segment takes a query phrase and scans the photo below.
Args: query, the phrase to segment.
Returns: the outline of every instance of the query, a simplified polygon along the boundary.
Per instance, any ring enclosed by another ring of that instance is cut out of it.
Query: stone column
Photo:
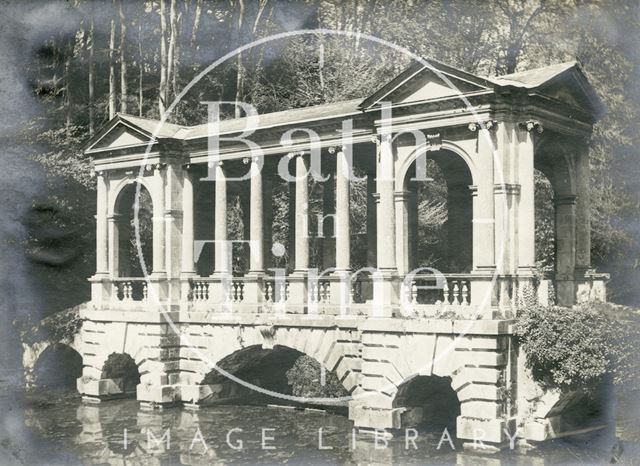
[[[575,237],[576,215],[576,196],[572,195],[565,195],[555,197],[555,230],[556,252],[556,276],[557,300],[559,305],[566,306],[572,306],[575,302]]]
[[[308,188],[308,163],[307,158],[303,155],[298,155],[296,159],[295,215],[295,271],[306,272],[309,267],[309,233],[308,210],[309,195]]]
[[[119,232],[118,230],[120,214],[113,214],[108,217],[108,236],[109,250],[108,265],[111,278],[117,278],[119,275]]]
[[[409,188],[408,211],[408,250],[409,256],[407,265],[409,270],[417,268],[419,237],[419,222],[418,199],[418,188],[411,182]]]
[[[378,282],[374,279],[374,307],[373,312],[380,317],[390,317],[399,301],[399,286],[396,262],[396,253],[394,188],[395,180],[394,172],[395,158],[394,151],[390,135],[383,135],[380,140],[377,168],[377,187],[379,198],[377,213],[377,256]]]
[[[267,199],[265,203],[263,200],[263,265],[266,270],[272,266],[272,251],[273,235],[272,231],[273,217],[273,182],[269,176],[263,176],[263,199]]]
[[[380,270],[397,273],[395,245],[394,179],[394,155],[390,137],[383,137],[379,151],[379,158],[377,168],[377,186],[379,197],[377,221],[377,265]]]
[[[250,178],[250,210],[249,229],[250,251],[250,267],[245,282],[244,299],[247,304],[256,304],[263,302],[262,285],[262,280],[264,273],[264,235],[263,196],[262,159],[252,156]]]
[[[473,254],[473,268],[475,272],[493,273],[495,269],[495,247],[494,230],[495,226],[494,207],[494,163],[492,137],[493,132],[486,130],[478,130],[478,161],[477,168],[479,172],[476,186],[471,188],[473,199],[473,242],[472,246]]]
[[[212,276],[217,280],[210,285],[210,300],[215,304],[225,303],[223,310],[228,312],[232,309],[225,307],[228,303],[228,291],[231,285],[231,271],[229,261],[229,251],[227,245],[227,189],[226,176],[222,161],[218,161],[215,167],[215,189],[214,212],[215,221],[214,230],[214,248],[215,252],[214,263],[214,272]]]
[[[100,172],[97,175],[97,199],[96,222],[96,275],[108,274],[109,270],[108,257],[108,239],[107,222],[108,210],[107,185],[104,173]]]
[[[263,188],[261,164],[257,157],[253,157],[251,164],[250,195],[250,239],[251,243],[250,272],[263,272],[264,267],[263,258],[263,225],[264,221],[263,214]]]
[[[307,281],[309,265],[309,238],[308,205],[309,198],[308,187],[308,161],[305,155],[299,154],[295,156],[296,175],[295,188],[295,234],[294,238],[295,244],[295,265],[293,274],[289,278],[289,297],[287,301],[288,308],[288,312],[299,313],[304,312],[304,307],[307,301],[308,286]]]
[[[590,235],[591,231],[590,212],[590,171],[588,147],[585,143],[578,145],[575,159],[577,196],[576,203],[576,257],[575,261],[576,273],[582,276],[591,268],[591,259],[590,250],[591,246]]]
[[[367,173],[367,214],[366,221],[367,243],[367,266],[374,267],[377,265],[377,258],[376,254],[377,248],[377,218],[376,214],[377,208],[377,197],[375,173]]]
[[[165,211],[164,174],[165,166],[162,164],[157,164],[154,168],[154,180],[156,195],[154,199],[153,208],[153,275],[163,275],[166,273],[165,258]]]
[[[395,233],[396,239],[396,254],[398,274],[402,276],[406,275],[410,269],[409,262],[410,258],[409,251],[410,246],[409,227],[409,221],[410,213],[409,209],[410,191],[399,191],[394,193],[396,220],[396,229]]]
[[[335,240],[335,259],[336,271],[333,275],[337,280],[331,282],[331,302],[341,306],[339,314],[346,314],[350,298],[351,283],[350,276],[351,265],[350,244],[350,177],[351,170],[349,158],[341,148],[336,154],[335,198],[336,202],[334,222]]]
[[[183,170],[182,209],[183,214],[182,223],[181,252],[181,297],[182,301],[186,301],[190,288],[189,279],[196,276],[194,257],[194,197],[193,176],[189,169],[191,168],[187,165]]]
[[[108,236],[108,190],[106,178],[103,172],[97,172],[97,198],[96,221],[96,274],[91,278],[92,302],[96,304],[108,302],[111,289],[109,281]]]
[[[336,269],[342,271],[351,269],[350,258],[350,186],[349,173],[351,172],[346,154],[341,150],[337,152],[335,189],[336,195],[336,207],[335,226],[336,248]]]
[[[535,211],[534,188],[534,151],[533,140],[531,132],[524,129],[519,129],[518,134],[518,156],[517,163],[518,181],[520,185],[520,193],[517,210],[518,226],[517,230],[518,240],[518,273],[519,277],[528,277],[532,276],[535,263]]]

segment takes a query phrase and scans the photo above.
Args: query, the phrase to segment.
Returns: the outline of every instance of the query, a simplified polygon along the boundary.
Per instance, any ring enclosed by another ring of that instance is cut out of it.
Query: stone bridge
[[[424,378],[445,378],[459,401],[457,437],[503,445],[518,426],[528,440],[545,440],[562,429],[551,409],[560,399],[540,391],[529,377],[512,335],[512,317],[526,302],[573,304],[586,299],[605,299],[604,277],[591,269],[588,137],[603,107],[576,62],[495,78],[475,76],[442,64],[413,66],[366,98],[262,115],[253,127],[249,117],[194,126],[182,126],[119,114],[87,143],[85,153],[93,160],[97,186],[96,274],[91,278],[92,300],[81,312],[83,323],[79,346],[84,366],[77,388],[87,399],[101,399],[126,392],[125,383],[106,376],[104,368],[110,354],[128,354],[138,368],[137,400],[153,406],[177,403],[199,405],[215,389],[202,381],[221,361],[252,348],[288,348],[309,356],[336,375],[349,394],[349,416],[359,429],[393,429],[409,424],[422,414],[401,394],[408,385]],[[555,210],[554,267],[540,274],[535,265],[535,170],[549,179]],[[425,216],[434,195],[427,184],[437,179],[447,208],[442,239],[437,247],[425,245]],[[243,242],[246,247],[227,249],[229,241]]]

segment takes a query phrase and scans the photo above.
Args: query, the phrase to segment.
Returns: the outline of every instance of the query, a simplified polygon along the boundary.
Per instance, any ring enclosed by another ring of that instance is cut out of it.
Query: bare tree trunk
[[[65,55],[64,68],[65,102],[65,132],[67,137],[71,136],[70,135],[71,129],[71,90],[70,75],[71,59],[73,55],[73,47],[71,44],[67,47],[67,51]]]
[[[235,98],[236,102],[241,102],[243,99],[244,69],[242,59],[242,53],[238,53],[237,58],[236,95]],[[244,19],[245,7],[244,0],[238,0],[239,6],[238,29],[239,36],[241,36]],[[235,106],[235,117],[240,119],[241,115],[241,110],[239,106]]]
[[[126,21],[123,9],[122,0],[120,0],[119,3],[120,31],[120,90],[121,94],[120,105],[120,109],[122,113],[127,113],[127,100],[128,96],[127,89],[127,66],[125,58],[126,40]]]
[[[94,94],[95,90],[94,77],[95,70],[94,57],[94,19],[92,14],[90,21],[90,27],[88,41],[89,58],[88,77],[88,87],[89,109],[89,134],[91,138],[95,133],[95,98]]]
[[[112,18],[110,27],[109,54],[109,96],[108,101],[109,115],[109,119],[111,119],[115,116],[116,110],[116,95],[115,72],[115,62],[114,58],[115,46],[115,20]]]
[[[140,13],[138,21],[138,55],[139,53],[138,62],[139,69],[138,84],[138,112],[140,117],[144,116],[143,115],[143,76],[144,66],[143,62],[142,39],[142,13]]]
[[[325,91],[324,68],[325,60],[324,56],[325,54],[324,39],[321,34],[319,38],[319,46],[318,69],[321,93],[323,101],[325,101]]]
[[[159,96],[159,107],[160,117],[164,114],[166,106],[167,88],[167,55],[166,32],[167,34],[166,27],[165,0],[160,0],[160,13],[161,33],[160,56],[161,62]]]
[[[201,19],[202,7],[202,0],[196,0],[195,14],[190,44],[192,49],[195,45],[198,31]]]
[[[170,37],[168,63],[168,74],[167,81],[171,84],[172,98],[177,94],[176,78],[177,74],[178,50],[178,14],[176,0],[171,0],[170,13]]]

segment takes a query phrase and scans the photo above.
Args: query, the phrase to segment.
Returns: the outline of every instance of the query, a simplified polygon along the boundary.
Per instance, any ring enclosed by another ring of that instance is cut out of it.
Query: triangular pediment
[[[425,101],[456,96],[463,94],[490,89],[490,83],[485,79],[439,63],[431,62],[427,65],[420,63],[416,63],[368,97],[360,105],[361,109],[371,108],[383,101],[395,103],[404,103]]]
[[[85,147],[87,152],[103,150],[110,150],[150,143],[151,139],[151,134],[138,126],[133,124],[118,114],[97,134],[91,139]]]
[[[604,107],[601,101],[582,73],[576,69],[571,69],[554,79],[540,86],[537,91],[541,94],[555,99],[572,107],[581,109],[594,115],[598,119],[604,112]]]
[[[149,138],[144,136],[137,132],[123,125],[120,125],[115,128],[101,140],[100,147],[113,148],[138,144],[148,142]]]

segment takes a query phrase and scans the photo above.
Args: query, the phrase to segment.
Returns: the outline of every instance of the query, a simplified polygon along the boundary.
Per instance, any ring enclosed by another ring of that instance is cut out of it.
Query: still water
[[[545,447],[527,451],[508,451],[493,455],[482,455],[462,450],[461,444],[454,440],[455,451],[446,439],[438,446],[443,431],[419,432],[414,445],[402,432],[385,444],[381,439],[377,445],[372,437],[356,436],[354,441],[351,423],[345,415],[307,410],[296,410],[264,406],[213,406],[194,411],[178,408],[148,411],[140,408],[136,400],[113,400],[94,405],[83,403],[78,395],[70,391],[48,391],[26,394],[23,415],[24,429],[32,436],[39,453],[26,455],[28,464],[107,464],[111,465],[142,464],[158,465],[251,464],[419,464],[496,465],[609,464],[612,457],[612,442],[595,439],[554,441]],[[635,464],[631,456],[618,453],[618,464]]]

